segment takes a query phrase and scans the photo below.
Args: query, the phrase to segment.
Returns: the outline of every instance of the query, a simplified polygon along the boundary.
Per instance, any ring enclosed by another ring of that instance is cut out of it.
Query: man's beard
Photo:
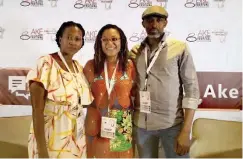
[[[147,33],[147,36],[150,38],[157,38],[162,37],[160,36],[164,33],[162,31],[162,33],[157,30],[156,33],[151,33],[153,34]]]
[[[159,34],[155,34],[151,35],[150,34],[146,35],[150,38],[158,38],[163,34],[161,33],[162,34],[157,33]]]

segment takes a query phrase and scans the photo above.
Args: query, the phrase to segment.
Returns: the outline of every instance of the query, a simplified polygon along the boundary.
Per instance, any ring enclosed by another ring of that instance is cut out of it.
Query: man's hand
[[[135,60],[138,53],[138,48],[139,50],[140,45],[135,45],[131,50],[129,53],[129,58],[133,60]]]
[[[182,132],[184,131],[180,132],[180,133],[177,138],[176,141],[174,149],[177,154],[181,156],[187,154],[189,151],[191,142],[190,139],[190,133],[186,132]]]
[[[190,136],[191,129],[192,125],[193,118],[196,110],[187,108],[185,110],[185,118],[183,126],[178,136],[177,136],[175,145],[174,149],[177,154],[181,156],[187,154],[189,151],[191,143]]]

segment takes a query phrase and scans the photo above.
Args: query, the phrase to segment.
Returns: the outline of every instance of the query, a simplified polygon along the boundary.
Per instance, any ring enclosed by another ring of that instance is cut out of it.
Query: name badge
[[[113,139],[115,138],[116,124],[117,120],[116,118],[102,117],[101,128],[101,137]]]
[[[141,91],[139,92],[140,98],[140,112],[147,113],[151,113],[151,105],[150,92],[146,91]]]

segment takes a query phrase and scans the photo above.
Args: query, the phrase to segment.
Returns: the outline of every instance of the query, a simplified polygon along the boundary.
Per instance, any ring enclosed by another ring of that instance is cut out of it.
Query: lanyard
[[[152,57],[152,60],[149,64],[148,66],[148,61],[147,52],[148,50],[147,49],[149,48],[145,47],[145,64],[147,69],[146,69],[145,84],[145,90],[147,90],[147,85],[148,75],[150,71],[156,60],[157,59],[160,52],[163,48],[165,46],[165,42],[161,43],[163,44],[160,43],[159,48],[151,53],[150,58],[151,59]]]
[[[66,62],[66,61],[61,53],[62,52],[58,52],[58,54],[60,58],[66,67],[67,69],[70,73],[75,84],[77,88],[77,91],[79,95],[78,99],[78,103],[81,104],[81,95],[79,91],[78,92],[79,88],[78,85],[77,80],[72,73],[69,67]],[[76,69],[76,66],[75,68],[73,61],[72,63],[74,70],[75,74],[79,73],[78,72]]]
[[[104,66],[105,80],[106,87],[108,95],[108,100],[110,99],[110,95],[113,88],[115,84],[115,77],[116,71],[119,61],[117,61],[116,66],[114,70],[110,81],[109,82],[108,74],[107,63],[105,60]],[[109,111],[109,105],[108,107],[108,113]]]

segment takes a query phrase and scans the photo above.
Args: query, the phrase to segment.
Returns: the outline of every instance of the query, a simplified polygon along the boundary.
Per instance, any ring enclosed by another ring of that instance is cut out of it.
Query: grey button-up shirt
[[[199,90],[197,77],[192,57],[189,51],[187,44],[184,42],[173,39],[161,39],[166,41],[166,43],[162,50],[160,51],[159,55],[150,71],[148,76],[147,89],[150,93],[151,99],[151,113],[144,113],[140,112],[139,99],[139,93],[138,92],[135,101],[134,124],[139,127],[149,130],[156,130],[168,128],[177,124],[183,122],[184,118],[183,108],[196,109],[198,105],[199,101]],[[144,48],[138,54],[136,58],[136,63],[138,75],[137,83],[138,91],[139,91],[144,89],[146,72]],[[148,57],[151,52],[148,46],[144,40],[145,45],[148,51]]]

